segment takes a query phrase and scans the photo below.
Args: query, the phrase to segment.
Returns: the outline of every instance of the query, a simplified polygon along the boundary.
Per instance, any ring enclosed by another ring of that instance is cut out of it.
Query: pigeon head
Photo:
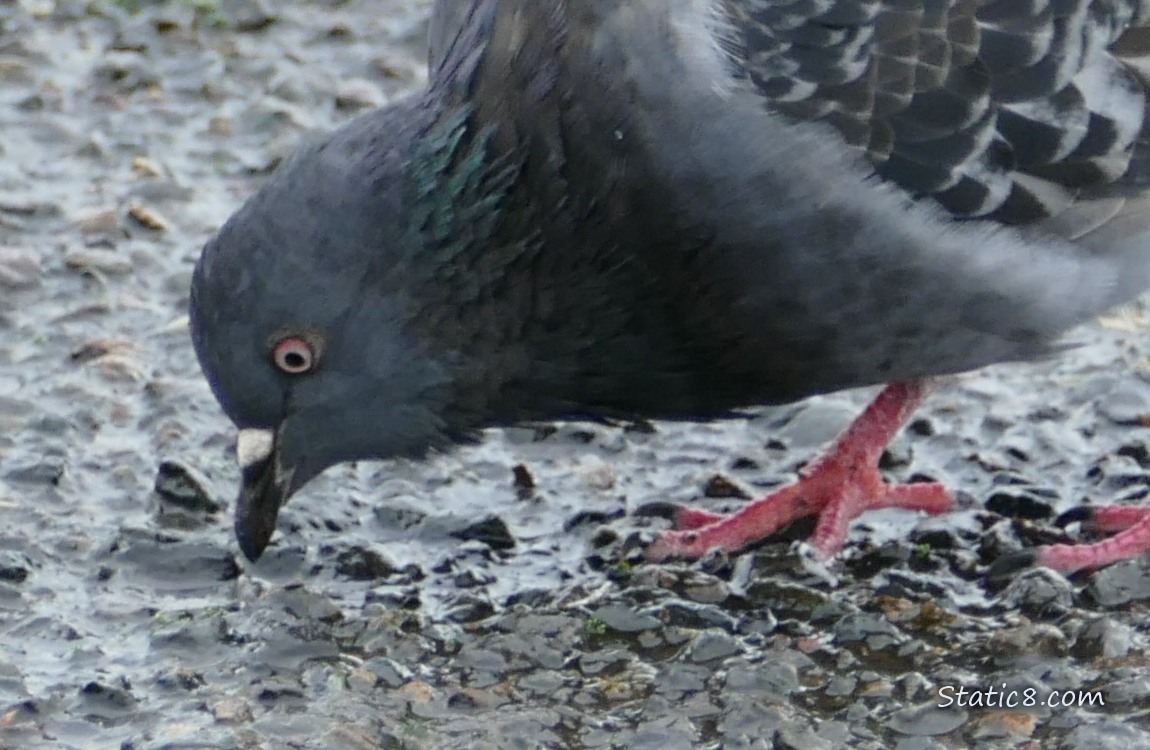
[[[304,149],[283,165],[207,245],[193,276],[190,316],[193,340],[199,361],[221,406],[238,428],[237,453],[243,480],[236,508],[236,531],[241,549],[250,560],[258,559],[274,531],[278,510],[290,495],[326,468],[347,460],[417,455],[448,441],[449,426],[444,412],[450,381],[446,354],[433,352],[413,321],[421,317],[408,291],[396,281],[412,277],[405,269],[420,248],[420,227],[412,226],[407,206],[404,149],[419,118],[410,107],[396,106],[356,121]]]

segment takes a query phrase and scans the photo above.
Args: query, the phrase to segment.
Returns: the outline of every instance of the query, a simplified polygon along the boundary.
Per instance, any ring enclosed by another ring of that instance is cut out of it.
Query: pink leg
[[[1134,558],[1150,551],[1150,516],[1145,516],[1140,522],[1126,530],[1095,544],[1066,545],[1062,544],[1043,547],[1038,550],[1036,562],[1041,565],[1064,572],[1096,568],[1121,560]]]
[[[1060,515],[1056,522],[1060,526],[1065,526],[1074,522],[1080,522],[1087,528],[1096,531],[1113,533],[1123,531],[1132,527],[1150,515],[1150,506],[1105,505],[1107,506],[1082,506]]]
[[[1098,568],[1118,561],[1137,557],[1150,551],[1150,507],[1124,506],[1100,506],[1076,509],[1059,518],[1061,524],[1080,520],[1089,528],[1102,531],[1117,532],[1114,536],[1093,544],[1063,544],[1046,546],[1032,552],[1022,552],[1009,557],[1011,564],[1004,561],[1001,573],[1028,564],[1036,564],[1067,573],[1079,570]]]
[[[884,448],[931,390],[929,382],[893,383],[885,388],[852,424],[846,428],[821,456],[800,471],[800,480],[744,507],[737,512],[727,516],[694,510],[683,510],[676,516],[677,531],[663,532],[647,550],[647,559],[698,558],[714,547],[732,551],[769,536],[800,517],[816,514],[820,517],[811,543],[824,558],[834,555],[844,544],[850,521],[866,510],[892,506],[941,514],[951,506],[951,496],[944,486],[934,483],[887,485],[882,479],[876,466]]]
[[[724,514],[714,513],[708,511],[692,508],[681,508],[676,511],[674,522],[677,529],[684,530],[697,529],[711,524],[721,520],[726,517]]]

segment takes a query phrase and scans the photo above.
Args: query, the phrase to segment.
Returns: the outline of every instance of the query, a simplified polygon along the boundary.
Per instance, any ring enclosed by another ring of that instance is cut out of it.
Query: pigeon
[[[696,558],[715,548],[737,551],[802,516],[818,516],[811,546],[825,558],[841,550],[850,520],[875,507],[900,507],[939,513],[951,506],[952,494],[940,483],[886,484],[876,466],[885,445],[942,377],[1000,362],[1057,356],[1067,331],[1150,287],[1150,127],[1147,106],[1150,0],[440,0],[432,9],[428,85],[310,141],[286,160],[208,242],[193,273],[189,317],[196,355],[223,410],[238,428],[236,451],[243,479],[234,514],[239,548],[254,562],[268,545],[283,503],[325,468],[349,460],[423,457],[479,438],[484,428],[565,419],[716,420],[841,389],[886,384],[874,401],[792,484],[725,516],[683,507],[646,550],[649,559]],[[1150,551],[1150,511],[1127,506],[1074,510],[1074,518],[1115,534],[1097,543],[1031,549],[1025,561],[1071,572]]]

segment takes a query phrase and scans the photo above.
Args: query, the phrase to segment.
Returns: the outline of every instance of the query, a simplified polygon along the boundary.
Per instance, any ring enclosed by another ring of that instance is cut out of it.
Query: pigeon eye
[[[281,340],[275,344],[272,354],[273,361],[276,367],[287,374],[296,375],[302,374],[312,370],[315,364],[315,354],[311,345],[307,340],[297,336],[293,336]]]

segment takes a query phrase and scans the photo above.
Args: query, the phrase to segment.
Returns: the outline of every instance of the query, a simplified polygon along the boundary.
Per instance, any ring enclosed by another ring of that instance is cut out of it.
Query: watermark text
[[[1043,706],[1055,709],[1090,706],[1106,706],[1101,690],[1051,690],[1046,692],[1033,688],[1011,689],[1003,682],[1001,687],[971,688],[963,686],[944,685],[938,689],[938,708],[954,707],[959,708],[1023,708]]]

